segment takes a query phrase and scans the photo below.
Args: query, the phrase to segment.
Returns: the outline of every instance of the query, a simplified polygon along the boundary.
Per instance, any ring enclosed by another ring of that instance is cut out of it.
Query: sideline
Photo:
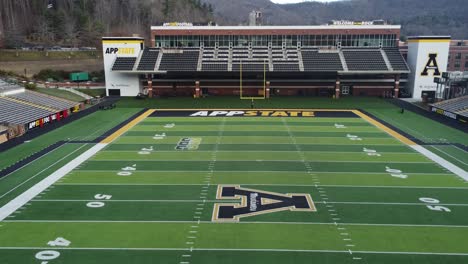
[[[416,151],[421,154],[443,167],[461,178],[466,182],[468,182],[468,173],[464,170],[450,162],[446,160],[418,144],[392,129],[378,121],[378,120],[367,115],[358,110],[352,111],[357,115],[374,125],[383,130],[389,134],[407,145]]]
[[[89,159],[107,146],[111,142],[120,136],[155,111],[156,110],[148,110],[112,134],[106,138],[100,143],[98,143],[94,146],[79,156],[32,187],[5,205],[0,210],[0,221],[4,220],[35,197],[47,189]]]
[[[32,199],[44,191],[56,182],[62,178],[73,170],[85,161],[107,146],[107,144],[98,143],[90,149],[61,168],[31,188],[8,203],[0,209],[0,221],[2,221],[23,206]]]

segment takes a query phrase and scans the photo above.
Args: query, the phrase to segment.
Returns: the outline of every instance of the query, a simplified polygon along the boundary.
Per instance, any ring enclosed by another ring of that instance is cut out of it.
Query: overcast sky
[[[310,1],[312,0],[271,0],[272,2],[281,4],[296,3]],[[325,2],[342,1],[340,0],[314,0],[313,1],[321,2]]]

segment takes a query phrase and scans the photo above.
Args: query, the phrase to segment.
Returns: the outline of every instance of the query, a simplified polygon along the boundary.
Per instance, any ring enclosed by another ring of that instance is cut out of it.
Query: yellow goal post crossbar
[[[263,90],[262,92],[263,96],[255,97],[249,97],[243,96],[243,76],[242,61],[241,59],[239,67],[240,71],[240,99],[243,100],[265,100],[266,98],[266,68],[267,66],[266,61],[268,60],[264,60],[263,77]]]

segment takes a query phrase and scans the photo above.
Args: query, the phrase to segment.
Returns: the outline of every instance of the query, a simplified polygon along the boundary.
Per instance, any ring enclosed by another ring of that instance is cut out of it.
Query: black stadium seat
[[[139,71],[154,71],[159,54],[159,49],[145,49],[142,56],[137,69]]]

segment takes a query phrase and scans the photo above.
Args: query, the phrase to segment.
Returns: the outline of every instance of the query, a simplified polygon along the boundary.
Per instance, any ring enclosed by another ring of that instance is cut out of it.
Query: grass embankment
[[[102,57],[101,52],[99,51],[41,51],[5,50],[0,50],[0,61],[25,61],[48,60],[64,60],[68,59],[72,60],[83,59],[97,59]]]

